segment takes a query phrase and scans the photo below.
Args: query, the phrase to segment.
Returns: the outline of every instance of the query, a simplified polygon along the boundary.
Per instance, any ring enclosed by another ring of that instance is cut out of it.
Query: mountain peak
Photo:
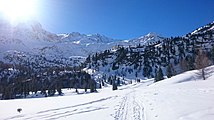
[[[140,37],[134,40],[137,42],[140,42],[144,44],[157,41],[164,39],[165,38],[161,37],[157,34],[153,32],[151,32],[146,35]]]
[[[158,34],[154,32],[151,32],[146,35],[148,37],[157,37],[158,35]]]
[[[159,37],[159,35],[158,34],[154,32],[151,32],[147,34],[138,38],[139,39],[147,39],[145,40],[150,39],[154,39]]]
[[[19,21],[11,23],[10,21],[4,20],[0,20],[0,36],[3,38],[0,38],[1,39],[4,41],[21,41],[25,43],[28,42],[32,42],[34,43],[40,41],[58,41],[58,36],[43,29],[41,24],[38,22],[34,20]]]

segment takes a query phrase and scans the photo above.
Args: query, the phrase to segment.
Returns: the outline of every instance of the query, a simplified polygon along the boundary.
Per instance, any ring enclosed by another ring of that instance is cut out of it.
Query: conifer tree
[[[169,79],[170,78],[173,76],[172,66],[173,65],[169,64],[166,69],[166,75]]]
[[[117,86],[116,81],[117,80],[113,79],[112,90],[117,90],[118,89]]]
[[[155,69],[155,73],[154,80],[155,83],[158,78],[157,75],[158,77],[157,73],[157,69]]]
[[[120,78],[117,78],[117,85],[120,86]]]
[[[86,59],[86,63],[91,63],[91,59],[90,54]]]
[[[188,70],[187,63],[188,62],[184,59],[183,58],[180,62],[180,66],[183,71],[184,72]]]
[[[214,46],[213,44],[211,51],[211,57],[213,64],[214,62]]]
[[[93,93],[91,92],[96,92],[96,82],[94,80],[90,79],[89,86],[90,84],[90,92]]]
[[[155,82],[156,82],[160,81],[164,79],[163,74],[161,67],[159,67],[158,71],[156,73]]]
[[[194,60],[192,56],[187,56],[187,70],[194,70],[195,66],[194,65]]]

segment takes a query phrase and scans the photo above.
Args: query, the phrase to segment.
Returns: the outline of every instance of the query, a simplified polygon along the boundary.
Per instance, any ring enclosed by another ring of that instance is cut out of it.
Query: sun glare
[[[0,0],[0,12],[4,14],[5,16],[10,18],[11,20],[26,19],[33,16],[34,15],[36,11],[35,12],[35,7],[36,5],[35,0]]]

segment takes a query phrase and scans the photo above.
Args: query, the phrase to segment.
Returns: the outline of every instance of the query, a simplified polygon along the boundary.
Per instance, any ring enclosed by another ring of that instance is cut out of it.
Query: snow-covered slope
[[[86,120],[84,119],[93,120],[97,119],[108,120],[130,120],[134,119],[141,120],[207,120],[214,120],[214,103],[213,105],[214,97],[214,65],[206,70],[207,74],[207,80],[201,80],[201,78],[197,76],[197,71],[190,71],[173,77],[169,79],[152,84],[152,80],[145,81],[141,81],[141,83],[135,83],[120,87],[118,91],[113,91],[109,87],[102,89],[98,90],[98,93],[77,95],[74,90],[62,90],[65,94],[64,96],[43,98],[31,99],[2,100],[0,102],[0,120],[21,120],[25,119],[34,120],[40,119],[47,120],[54,119],[65,120],[69,119],[76,120]],[[23,109],[20,113],[16,111],[19,108]]]
[[[203,34],[207,32],[213,32],[214,30],[214,21],[206,25],[195,30],[190,34],[192,35],[199,34]]]
[[[143,98],[145,102],[144,105],[146,113],[146,119],[151,120],[155,119],[162,120],[213,120],[214,118],[214,107],[213,103],[214,97],[214,72],[213,70],[214,66],[213,66],[206,69],[206,74],[207,78],[206,80],[202,80],[202,79],[199,75],[197,70],[184,73],[154,84],[150,86],[145,89],[144,90]]]

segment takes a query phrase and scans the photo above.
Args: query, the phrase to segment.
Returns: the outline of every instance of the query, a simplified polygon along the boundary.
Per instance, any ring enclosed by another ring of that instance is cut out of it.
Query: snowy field
[[[52,120],[56,119],[65,120],[112,120],[214,120],[214,76],[212,70],[214,70],[214,67],[210,67],[208,71],[209,71],[209,75],[207,80],[200,80],[196,73],[198,71],[190,71],[163,81],[153,84],[151,80],[146,81],[139,83],[135,83],[125,86],[121,87],[116,91],[112,91],[110,86],[97,91],[99,93],[79,94],[74,93],[75,89],[69,90],[64,90],[65,95],[63,96],[43,98],[20,99],[12,100],[0,100],[0,120]],[[17,112],[18,107],[22,109],[21,113]]]

